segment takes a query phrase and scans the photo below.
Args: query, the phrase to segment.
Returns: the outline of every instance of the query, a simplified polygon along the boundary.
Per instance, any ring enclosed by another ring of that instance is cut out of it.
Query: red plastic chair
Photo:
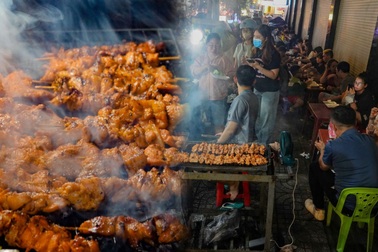
[[[230,195],[224,193],[224,184],[220,182],[217,182],[216,187],[216,207],[221,207],[224,199],[229,199],[230,197]],[[249,207],[251,205],[250,192],[249,188],[249,184],[247,181],[243,181],[241,182],[242,184],[243,192],[238,194],[236,198],[242,198],[244,201],[244,205],[245,207]],[[247,172],[243,172],[243,174],[247,174]]]

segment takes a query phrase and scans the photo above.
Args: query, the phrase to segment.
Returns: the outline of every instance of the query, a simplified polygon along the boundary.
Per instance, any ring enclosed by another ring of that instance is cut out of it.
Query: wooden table
[[[308,103],[308,109],[310,113],[314,118],[314,123],[311,141],[310,152],[311,153],[315,152],[314,151],[314,144],[316,140],[318,133],[319,130],[322,123],[328,123],[330,119],[331,109],[330,109],[323,103]]]
[[[312,87],[308,86],[306,89],[306,95],[305,100],[309,102],[310,103],[314,103],[318,102],[318,99],[319,93],[324,91],[325,90],[322,86],[318,86]]]

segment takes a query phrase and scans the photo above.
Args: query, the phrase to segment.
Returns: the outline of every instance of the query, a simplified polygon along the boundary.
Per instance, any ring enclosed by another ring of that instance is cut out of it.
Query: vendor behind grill
[[[240,65],[237,70],[235,79],[238,89],[238,96],[233,101],[228,112],[227,123],[225,129],[221,134],[217,142],[220,143],[227,143],[231,142],[240,144],[253,142],[255,139],[255,124],[259,109],[259,102],[257,97],[253,92],[253,85],[255,81],[256,71],[248,65]],[[230,196],[230,200],[234,200],[237,196],[239,192],[239,181],[226,182],[229,186],[230,190],[228,193]]]
[[[256,71],[251,67],[247,65],[242,65],[238,67],[235,78],[238,90],[238,96],[233,101],[228,112],[227,123],[217,142],[220,143],[228,143],[228,142],[241,144],[253,142],[255,139],[255,124],[259,108],[259,104],[257,96],[253,92],[253,85],[255,81]]]

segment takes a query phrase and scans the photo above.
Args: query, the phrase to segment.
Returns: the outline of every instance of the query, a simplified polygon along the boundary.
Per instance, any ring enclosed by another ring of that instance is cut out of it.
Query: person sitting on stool
[[[324,193],[331,203],[335,206],[337,205],[338,197],[344,188],[355,187],[378,187],[378,149],[373,137],[361,133],[355,128],[356,122],[356,113],[352,108],[345,106],[339,106],[334,108],[331,114],[331,122],[334,126],[336,135],[336,139],[327,142],[326,144],[321,141],[316,141],[315,146],[319,152],[318,162],[314,162],[310,165],[309,174],[309,182],[312,198],[305,201],[305,207],[317,220],[322,221],[325,217],[325,210]],[[354,208],[354,202],[347,199],[345,211],[351,213]]]

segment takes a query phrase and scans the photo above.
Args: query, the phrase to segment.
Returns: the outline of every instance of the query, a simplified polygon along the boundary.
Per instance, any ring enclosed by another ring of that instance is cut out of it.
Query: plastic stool
[[[230,195],[224,193],[224,184],[220,182],[217,182],[216,187],[216,207],[218,207],[222,206],[223,200],[226,199],[230,198]],[[249,207],[251,203],[250,196],[249,183],[246,181],[242,181],[243,193],[239,193],[236,198],[242,198],[244,201],[244,205],[245,207]],[[243,174],[247,174],[247,172],[243,172]]]

